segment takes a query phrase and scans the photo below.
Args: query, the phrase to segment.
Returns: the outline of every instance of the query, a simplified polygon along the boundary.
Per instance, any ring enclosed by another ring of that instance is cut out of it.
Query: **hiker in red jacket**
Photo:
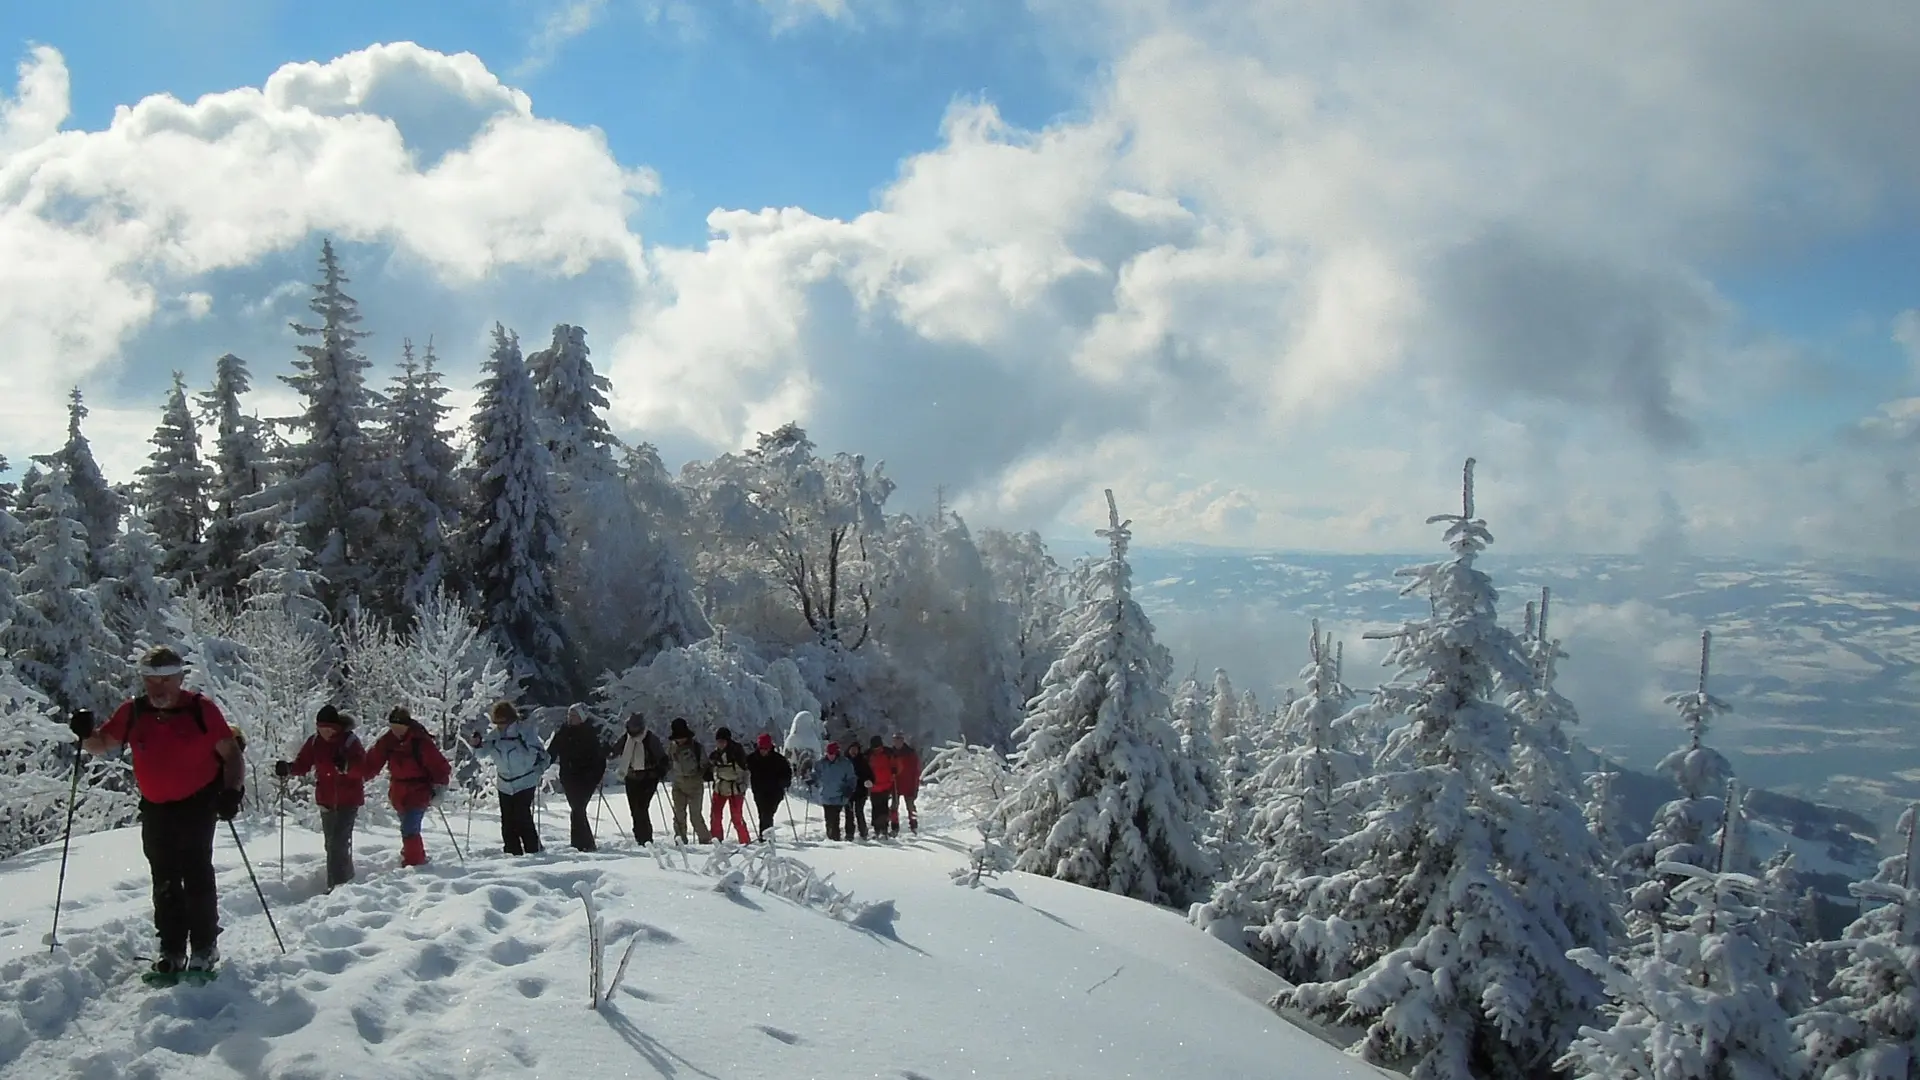
[[[276,777],[315,775],[315,800],[319,807],[327,860],[327,890],[352,881],[355,875],[352,853],[352,838],[358,810],[364,803],[364,783],[359,774],[367,751],[352,731],[353,721],[330,704],[321,707],[315,719],[315,734],[307,739],[292,762],[281,760],[274,763]]]
[[[423,725],[413,719],[405,707],[395,707],[388,716],[389,729],[367,753],[360,771],[362,779],[371,779],[386,769],[390,777],[389,801],[401,818],[402,866],[424,865],[428,862],[422,832],[425,815],[431,805],[445,790],[451,779],[450,764]]]
[[[899,825],[899,802],[905,801],[910,831],[917,834],[917,794],[921,783],[922,763],[916,749],[907,742],[903,733],[895,732],[892,739],[891,756],[895,801],[891,819],[891,832],[897,836]]]
[[[145,692],[121,705],[97,732],[91,711],[76,712],[68,723],[87,753],[104,756],[130,744],[134,779],[140,795],[139,815],[143,850],[151,870],[155,929],[160,940],[160,957],[153,962],[154,973],[170,975],[186,970],[211,971],[217,962],[218,910],[212,852],[216,819],[231,822],[242,806],[244,770],[241,747],[219,707],[205,695],[183,689],[187,665],[173,649],[159,646],[147,652],[139,666]]]
[[[875,837],[897,834],[897,818],[893,809],[894,769],[891,754],[880,735],[873,735],[867,757],[872,775],[871,794],[871,818]]]

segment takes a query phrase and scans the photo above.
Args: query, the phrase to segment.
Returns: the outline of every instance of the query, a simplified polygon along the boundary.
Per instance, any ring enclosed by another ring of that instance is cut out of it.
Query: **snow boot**
[[[423,836],[403,836],[402,851],[402,866],[407,867],[425,865],[428,861]]]
[[[216,947],[210,946],[204,949],[195,949],[185,964],[185,971],[207,973],[212,972],[218,963],[219,955]]]

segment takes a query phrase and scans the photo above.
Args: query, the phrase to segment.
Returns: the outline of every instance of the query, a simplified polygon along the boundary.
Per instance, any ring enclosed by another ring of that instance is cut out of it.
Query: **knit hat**
[[[825,749],[826,755],[830,757],[838,754],[840,750],[840,744],[837,742],[827,742]]]
[[[771,750],[773,747],[773,740],[771,735],[767,733],[763,733],[758,736],[756,744],[759,749],[764,750]]]
[[[872,736],[869,744],[870,748],[877,749],[882,748],[884,744],[883,738],[878,735]]]
[[[387,721],[390,725],[412,725],[414,721],[409,710],[403,706],[397,706],[388,714]]]
[[[716,740],[723,741],[731,741],[731,733],[729,727],[721,727],[716,730],[715,736]]]
[[[139,672],[143,677],[165,677],[184,674],[187,669],[186,663],[175,650],[165,646],[158,646],[148,651],[141,660]]]
[[[693,734],[686,719],[676,717],[671,723],[670,738],[692,738]]]
[[[351,720],[339,712],[333,704],[326,704],[319,709],[315,718],[316,727],[321,725],[349,728],[353,725]]]
[[[645,719],[641,714],[636,713],[629,716],[625,722],[625,729],[629,734],[638,735],[645,731]]]

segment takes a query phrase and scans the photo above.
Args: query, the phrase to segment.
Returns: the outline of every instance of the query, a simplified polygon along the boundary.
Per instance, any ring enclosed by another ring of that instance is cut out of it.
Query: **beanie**
[[[878,749],[883,747],[884,741],[880,735],[872,736],[869,744],[871,748]]]
[[[717,729],[714,737],[718,740],[722,740],[731,741],[731,733],[729,728],[724,726]]]
[[[829,756],[835,756],[840,750],[840,744],[837,742],[827,742],[825,749],[825,753]]]
[[[687,721],[683,718],[676,717],[671,723],[671,738],[692,738],[692,733]]]
[[[344,726],[341,715],[333,704],[326,704],[319,709],[315,718],[315,725]]]
[[[771,734],[763,733],[758,736],[757,743],[758,748],[762,750],[771,750],[773,747],[773,739]]]
[[[636,735],[641,734],[645,729],[645,719],[637,713],[630,716],[625,723],[625,728],[628,733]]]
[[[403,706],[396,706],[388,715],[387,720],[388,724],[401,724],[410,725],[414,722],[409,709]]]

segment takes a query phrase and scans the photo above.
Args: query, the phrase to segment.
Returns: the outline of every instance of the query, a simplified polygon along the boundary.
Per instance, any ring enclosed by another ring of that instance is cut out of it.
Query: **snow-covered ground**
[[[1284,1021],[1262,1004],[1280,985],[1269,973],[1161,909],[1046,879],[1011,873],[969,889],[948,879],[966,858],[963,839],[939,833],[863,845],[802,841],[780,846],[862,902],[893,901],[893,918],[858,918],[749,887],[727,892],[705,866],[712,849],[687,847],[684,867],[643,855],[617,837],[587,856],[558,845],[539,857],[500,856],[493,823],[478,820],[465,866],[431,818],[430,867],[403,872],[392,827],[371,825],[358,838],[361,881],[325,895],[318,835],[289,826],[283,885],[273,821],[244,822],[240,829],[286,945],[281,954],[225,827],[217,840],[225,971],[207,987],[148,988],[133,955],[152,951],[147,876],[135,829],[75,838],[57,949],[47,946],[61,852],[57,844],[0,862],[0,1075],[26,1077],[540,1077],[883,1078],[933,1080],[961,1077],[1379,1077],[1384,1075]],[[603,917],[607,978],[632,941],[631,967],[609,1002],[590,1009],[587,919],[575,887],[589,886]],[[561,831],[549,815],[543,834],[551,845]]]

